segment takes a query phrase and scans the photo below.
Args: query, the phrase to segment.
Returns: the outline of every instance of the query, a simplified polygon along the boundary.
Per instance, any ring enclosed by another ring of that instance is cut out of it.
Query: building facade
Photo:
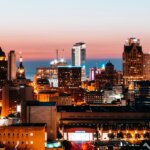
[[[138,82],[134,82],[134,92],[135,102],[136,104],[140,104],[141,107],[142,103],[144,105],[150,105],[150,81],[136,81]]]
[[[146,54],[144,54],[144,66],[143,67],[144,71],[143,69],[144,73],[143,71],[144,75],[144,80],[150,80],[150,54],[148,53]]]
[[[73,48],[72,49],[72,66],[78,66],[82,67],[82,73],[81,78],[82,76],[81,80],[84,81],[86,80],[86,44],[81,42],[79,43],[74,44]]]
[[[61,88],[77,88],[81,87],[81,67],[73,66],[69,67],[71,66],[67,67],[65,66],[63,67],[58,67],[58,87]]]
[[[95,82],[96,90],[107,89],[112,89],[112,86],[115,85],[120,84],[120,79],[121,81],[120,76],[120,71],[119,73],[114,69],[114,65],[109,61],[106,65],[105,69],[101,70],[101,73],[100,74],[96,74],[95,78]]]
[[[17,86],[13,86],[7,85],[3,87],[2,92],[2,111],[1,115],[5,117],[6,116],[7,116],[12,113],[14,113],[14,114],[18,112],[19,114],[20,112],[20,110],[18,110],[18,107],[20,107],[22,101],[31,100],[33,99],[33,87],[25,85]]]
[[[128,87],[130,82],[135,81],[143,80],[143,57],[142,46],[140,44],[140,40],[135,38],[129,38],[126,42],[124,46],[123,59],[123,74],[124,86],[127,87]]]
[[[11,50],[8,55],[8,80],[12,81],[16,79],[16,55],[14,50]]]
[[[7,63],[5,54],[2,50],[0,46],[0,87],[1,89],[3,85],[4,86],[6,84],[7,80]]]
[[[22,121],[26,123],[46,123],[47,125],[47,138],[53,140],[57,139],[56,138],[57,126],[56,127],[57,118],[56,107],[56,103],[54,102],[40,102],[33,100],[35,101],[27,101],[22,103],[22,111],[21,109],[22,117]]]
[[[74,45],[72,49],[72,66],[84,66],[85,65],[86,57],[86,44],[81,42],[79,43],[74,44]]]
[[[13,149],[20,150],[45,150],[45,144],[47,141],[47,139],[45,135],[46,129],[46,124],[42,123],[38,124],[19,124],[8,126],[1,126],[0,129],[0,143],[4,144],[5,150],[15,150]]]

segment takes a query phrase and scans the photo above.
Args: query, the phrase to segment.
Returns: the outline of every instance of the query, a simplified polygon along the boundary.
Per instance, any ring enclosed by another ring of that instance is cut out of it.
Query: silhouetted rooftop
[[[149,114],[150,110],[150,106],[140,107],[138,107],[134,108],[136,107],[124,106],[92,106],[86,105],[88,106],[57,106],[57,111],[59,112],[63,111],[64,112],[148,112]]]
[[[41,102],[34,100],[32,101],[27,101],[25,102],[27,106],[55,106],[56,104],[56,102]]]
[[[134,46],[124,46],[124,52],[126,53],[130,53],[133,47]],[[140,46],[136,46],[136,48],[141,54],[142,52],[142,47]]]

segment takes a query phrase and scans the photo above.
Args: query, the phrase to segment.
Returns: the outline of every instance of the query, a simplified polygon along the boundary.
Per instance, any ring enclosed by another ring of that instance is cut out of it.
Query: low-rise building
[[[46,124],[44,123],[39,123],[37,124],[19,124],[7,126],[1,126],[0,129],[0,143],[2,143],[6,149],[6,150],[11,149],[11,150],[15,149],[19,150],[23,149],[23,150],[27,149],[25,150],[45,150],[45,143],[47,142],[46,131]]]

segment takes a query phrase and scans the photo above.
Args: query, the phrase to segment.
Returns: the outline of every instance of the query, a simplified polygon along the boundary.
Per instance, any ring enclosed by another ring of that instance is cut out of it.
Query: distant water
[[[121,58],[117,58],[117,59],[90,59],[86,60],[86,69],[87,67],[86,72],[87,76],[89,76],[89,68],[96,67],[102,67],[102,65],[107,63],[110,60],[111,62],[115,67],[115,68],[117,71],[122,70],[122,60]],[[33,78],[36,72],[36,68],[39,67],[49,67],[50,65],[50,61],[52,60],[35,60],[37,61],[33,60],[35,61],[25,61],[23,62],[25,69],[26,73],[26,77],[29,79],[33,80]],[[68,64],[72,65],[71,64],[71,60],[67,60]],[[17,65],[18,67],[18,63],[17,61]]]

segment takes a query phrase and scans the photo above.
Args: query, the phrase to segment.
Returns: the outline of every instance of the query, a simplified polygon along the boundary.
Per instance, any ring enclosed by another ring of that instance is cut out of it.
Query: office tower
[[[6,84],[7,80],[7,63],[5,54],[2,50],[0,46],[0,87],[1,89],[3,85],[4,86]]]
[[[143,68],[144,70],[143,69],[144,73],[143,71],[144,75],[144,80],[150,80],[150,53],[146,53],[148,54],[144,54],[144,64]]]
[[[58,67],[58,84],[59,88],[65,88],[69,89],[82,87],[81,86],[81,67],[74,67],[76,66],[69,67],[66,66],[62,67]]]
[[[124,86],[126,87],[130,86],[128,85],[134,81],[138,81],[143,80],[143,57],[142,46],[140,44],[140,40],[136,38],[129,38],[126,42],[124,46],[123,59],[123,74]]]
[[[25,70],[23,64],[23,60],[22,56],[20,56],[18,69],[17,70],[17,79],[25,79]]]
[[[3,87],[2,94],[2,116],[7,116],[9,114],[18,112],[17,111],[17,106],[20,106],[22,101],[32,100],[33,98],[33,87],[25,85],[18,86],[14,85],[7,85]]]
[[[96,88],[97,90],[106,89],[111,89],[113,85],[118,85],[118,72],[114,69],[114,65],[109,61],[110,62],[107,62],[105,69],[101,70],[102,71],[98,74],[96,74],[95,79]]]
[[[82,78],[82,81],[86,80],[86,68],[85,64],[86,60],[86,44],[81,42],[79,43],[74,44],[73,48],[72,49],[72,66],[78,66],[82,67],[82,76],[81,74]]]
[[[81,43],[77,43],[73,46],[72,51],[72,66],[79,66],[83,67],[85,65],[86,57],[86,45],[87,44],[83,43],[79,42]]]
[[[11,50],[8,55],[8,80],[10,80],[11,81],[16,79],[16,55],[14,50]]]

